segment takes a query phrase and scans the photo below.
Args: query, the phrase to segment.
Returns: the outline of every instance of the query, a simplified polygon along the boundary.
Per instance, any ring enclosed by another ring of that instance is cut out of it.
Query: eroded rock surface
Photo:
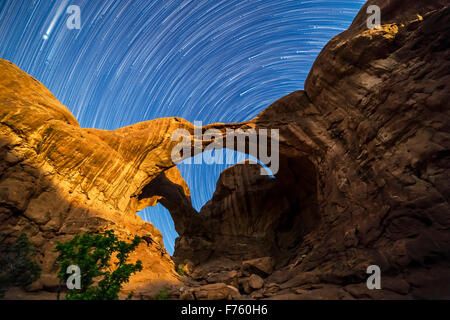
[[[160,145],[161,141],[169,141],[159,132],[170,132],[171,128],[178,128],[178,119],[159,119],[146,125],[140,124],[114,131],[105,131],[80,128],[76,120],[66,107],[60,104],[43,85],[7,61],[0,60],[0,232],[8,241],[13,241],[21,232],[25,232],[38,251],[37,262],[44,268],[39,283],[33,285],[34,290],[56,290],[58,283],[53,263],[55,258],[55,241],[64,241],[82,232],[97,232],[112,228],[124,239],[130,239],[136,234],[150,240],[141,244],[133,255],[132,259],[142,259],[144,271],[132,277],[130,289],[162,282],[179,283],[172,260],[164,248],[161,233],[150,223],[145,222],[135,214],[139,205],[138,194],[148,181],[161,174],[181,184],[182,179],[177,168],[167,170],[171,163],[170,154],[165,157],[161,151],[168,146]],[[145,134],[134,136],[143,126]]]
[[[213,199],[203,207],[200,213],[205,229],[197,225],[180,236],[177,242],[175,256],[177,262],[195,264],[193,275],[200,281],[218,270],[242,269],[242,260],[271,256],[275,262],[275,271],[266,280],[264,289],[254,293],[253,297],[290,298],[450,298],[450,210],[448,201],[450,189],[450,134],[449,82],[450,58],[450,9],[446,1],[370,1],[363,7],[350,28],[330,41],[316,60],[305,84],[305,91],[297,91],[272,104],[255,119],[245,124],[243,128],[280,128],[280,169],[274,179],[258,176],[256,168],[248,163],[227,169],[220,177]],[[382,290],[368,290],[366,286],[368,265],[379,265],[386,282]],[[369,31],[366,26],[366,8],[371,4],[380,5],[382,13],[382,29]]]

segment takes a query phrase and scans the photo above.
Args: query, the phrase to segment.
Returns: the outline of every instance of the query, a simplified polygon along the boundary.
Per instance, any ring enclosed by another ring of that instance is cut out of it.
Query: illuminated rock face
[[[363,7],[349,30],[332,39],[316,60],[302,91],[294,92],[274,103],[253,120],[239,124],[212,124],[203,128],[279,129],[280,167],[274,178],[260,175],[259,166],[246,163],[233,166],[222,173],[213,197],[198,213],[191,207],[189,189],[171,159],[172,133],[179,128],[194,132],[193,124],[179,118],[156,119],[112,131],[80,128],[74,116],[38,82],[7,61],[0,60],[0,233],[12,240],[24,231],[38,249],[44,274],[36,288],[54,289],[56,285],[53,250],[55,241],[65,240],[80,232],[113,228],[124,238],[140,235],[153,240],[141,244],[133,258],[143,260],[144,271],[133,277],[128,290],[159,285],[179,283],[171,257],[165,253],[160,232],[136,215],[136,211],[159,202],[170,210],[179,236],[174,255],[174,262],[187,265],[193,279],[238,287],[256,274],[264,280],[262,285],[241,287],[241,293],[254,298],[357,298],[450,297],[450,220],[449,216],[450,172],[449,48],[450,10],[446,1],[415,2],[398,0],[394,1],[371,1]],[[366,7],[371,4],[380,5],[382,12],[382,24],[397,24],[396,33],[387,37],[384,30],[366,32]],[[382,290],[366,290],[366,268],[377,264],[382,270]],[[257,261],[266,272],[257,272],[258,267],[248,268],[248,260]],[[197,290],[209,291],[207,286]]]
[[[120,129],[112,132],[80,128],[72,114],[52,96],[49,91],[34,79],[7,61],[0,60],[0,160],[0,186],[1,234],[8,236],[7,241],[12,240],[22,232],[26,233],[39,251],[37,259],[44,269],[38,288],[54,289],[57,285],[56,272],[53,266],[55,241],[67,240],[75,234],[87,231],[97,232],[112,227],[124,240],[134,235],[147,236],[153,240],[151,244],[142,243],[133,257],[144,262],[144,271],[133,277],[132,286],[140,284],[165,281],[178,283],[172,260],[164,249],[161,233],[149,223],[145,222],[135,214],[139,205],[136,193],[149,181],[169,167],[170,155],[165,158],[159,150],[171,147],[159,143],[164,139],[159,132],[169,132],[171,127],[178,128],[178,119],[164,119]],[[166,176],[181,178],[177,169],[166,170]],[[142,136],[132,136],[141,131]]]

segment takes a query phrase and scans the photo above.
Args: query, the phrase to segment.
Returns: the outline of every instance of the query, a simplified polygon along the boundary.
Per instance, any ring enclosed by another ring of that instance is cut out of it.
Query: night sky
[[[191,121],[198,120],[204,124],[216,122],[238,122],[251,119],[271,103],[292,91],[303,89],[305,79],[318,53],[331,38],[347,28],[365,1],[359,0],[321,1],[269,0],[179,0],[83,0],[0,0],[0,57],[11,61],[44,84],[77,118],[81,126],[103,129],[114,129],[138,122],[162,117],[177,116]],[[219,174],[227,165],[195,165],[179,164],[179,169],[190,187],[194,206],[197,210],[212,197]],[[152,222],[163,234],[165,246],[172,253],[176,234],[170,214],[159,205],[139,212],[140,217]],[[78,5],[81,10],[81,30],[69,30],[65,24],[70,15],[65,11],[69,5]]]

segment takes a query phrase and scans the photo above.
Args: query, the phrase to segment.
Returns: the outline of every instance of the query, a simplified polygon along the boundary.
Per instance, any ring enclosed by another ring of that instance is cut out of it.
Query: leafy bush
[[[181,264],[177,266],[176,271],[180,276],[185,276],[187,273],[184,265]]]
[[[64,243],[57,242],[56,249],[59,254],[55,262],[59,266],[60,270],[58,274],[61,283],[66,283],[71,274],[66,273],[67,268],[71,265],[75,265],[79,267],[81,271],[81,289],[75,289],[67,290],[65,298],[68,300],[117,300],[119,291],[124,283],[128,282],[130,276],[142,270],[142,264],[139,259],[135,264],[130,263],[126,263],[130,253],[134,251],[141,241],[141,237],[135,237],[130,244],[119,240],[114,234],[114,230],[108,230],[101,234],[92,234],[86,233],[76,236],[68,242]],[[114,258],[117,260],[111,267],[111,263]]]
[[[8,288],[14,286],[21,287],[25,289],[40,277],[41,271],[41,267],[31,260],[31,257],[35,255],[36,251],[25,234],[21,234],[13,244],[6,244],[4,238],[0,240],[0,298],[2,298]]]
[[[155,300],[169,300],[169,296],[168,289],[166,288],[164,288],[160,290],[158,294],[155,298]]]

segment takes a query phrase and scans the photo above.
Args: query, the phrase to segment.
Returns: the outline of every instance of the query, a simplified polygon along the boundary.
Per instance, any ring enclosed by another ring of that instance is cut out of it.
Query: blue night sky
[[[292,91],[302,89],[309,70],[320,51],[331,38],[348,27],[365,1],[361,0],[310,1],[282,0],[17,0],[0,0],[0,57],[11,61],[43,83],[76,117],[82,127],[114,129],[138,122],[161,117],[178,116],[190,121],[199,120],[204,124],[216,122],[238,122],[251,119],[271,103]],[[179,164],[179,169],[190,187],[194,206],[197,210],[212,197],[219,174],[227,165],[195,165]],[[152,223],[163,233],[165,245],[169,253],[173,253],[174,240],[177,236],[169,213],[161,206],[142,210],[139,215]],[[70,30],[65,25],[70,15],[65,12],[69,5],[78,5],[81,10],[81,30]]]

